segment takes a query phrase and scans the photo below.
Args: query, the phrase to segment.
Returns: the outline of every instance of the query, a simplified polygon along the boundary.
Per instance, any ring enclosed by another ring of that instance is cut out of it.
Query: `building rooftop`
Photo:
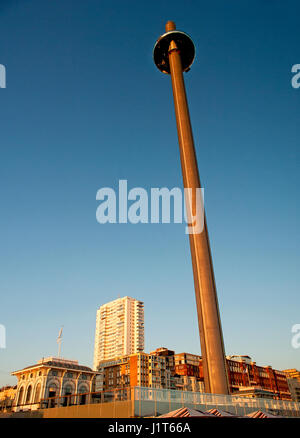
[[[9,385],[5,385],[7,386],[4,386],[0,388],[0,392],[3,391],[10,389],[16,389],[17,387],[17,385],[13,386]]]
[[[59,358],[51,356],[49,357],[40,359],[37,363],[39,364],[43,363],[48,362],[50,361],[68,365],[78,365],[78,361],[76,360],[72,360],[63,358]]]
[[[99,306],[99,308],[101,307],[103,308],[107,306],[109,307],[110,306],[114,303],[118,301],[129,300],[135,301],[136,302],[141,305],[143,305],[145,304],[141,301],[135,298],[129,296],[125,296],[123,297],[119,297],[109,302],[103,304]]]
[[[246,355],[230,355],[225,357],[230,360],[237,361],[241,362],[250,363],[252,362],[252,358],[250,356]]]
[[[39,360],[36,364],[29,366],[26,367],[20,370],[14,371],[12,374],[18,373],[32,368],[39,367],[48,366],[46,367],[61,368],[79,371],[84,371],[92,373],[94,373],[94,371],[89,367],[81,365],[78,364],[78,361],[64,359],[52,357],[47,357],[49,358],[43,358]]]

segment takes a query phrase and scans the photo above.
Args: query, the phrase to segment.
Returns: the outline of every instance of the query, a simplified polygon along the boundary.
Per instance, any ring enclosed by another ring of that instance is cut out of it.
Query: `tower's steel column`
[[[229,394],[224,346],[211,254],[205,216],[204,218],[204,226],[201,233],[189,234],[192,260],[199,329],[204,377],[205,391],[218,394]],[[192,212],[196,212],[196,189],[201,187],[187,101],[183,76],[183,71],[188,71],[193,61],[195,52],[193,42],[187,34],[177,31],[174,23],[170,21],[166,25],[166,33],[159,38],[154,49],[154,60],[158,68],[163,72],[171,75],[178,134],[182,172],[184,187],[192,190],[194,196],[191,203],[186,201],[187,216],[191,218]]]

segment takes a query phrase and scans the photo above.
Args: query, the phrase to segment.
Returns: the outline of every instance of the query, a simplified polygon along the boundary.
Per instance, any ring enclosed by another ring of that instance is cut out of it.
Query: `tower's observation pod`
[[[154,47],[153,54],[154,62],[159,70],[164,73],[170,74],[169,54],[171,41],[174,41],[179,52],[181,60],[182,67],[182,71],[187,72],[190,68],[194,60],[195,56],[195,47],[192,40],[186,33],[176,30],[172,30],[162,35],[157,41]]]

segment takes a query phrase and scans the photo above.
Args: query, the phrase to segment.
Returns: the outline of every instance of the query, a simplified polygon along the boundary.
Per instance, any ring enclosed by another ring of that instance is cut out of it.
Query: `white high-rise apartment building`
[[[93,369],[96,370],[100,361],[116,358],[120,356],[133,354],[144,351],[144,304],[136,299],[126,296],[117,299],[101,306],[97,311],[95,336],[94,359]]]

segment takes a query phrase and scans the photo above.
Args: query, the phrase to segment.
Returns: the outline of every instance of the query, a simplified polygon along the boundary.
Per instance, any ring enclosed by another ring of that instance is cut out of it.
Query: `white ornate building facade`
[[[80,365],[75,361],[52,357],[42,359],[33,365],[11,373],[18,378],[16,394],[13,406],[13,411],[30,410],[39,409],[41,400],[51,398],[47,402],[60,406],[64,406],[75,403],[84,404],[88,401],[87,398],[94,388],[97,373],[88,367]]]

